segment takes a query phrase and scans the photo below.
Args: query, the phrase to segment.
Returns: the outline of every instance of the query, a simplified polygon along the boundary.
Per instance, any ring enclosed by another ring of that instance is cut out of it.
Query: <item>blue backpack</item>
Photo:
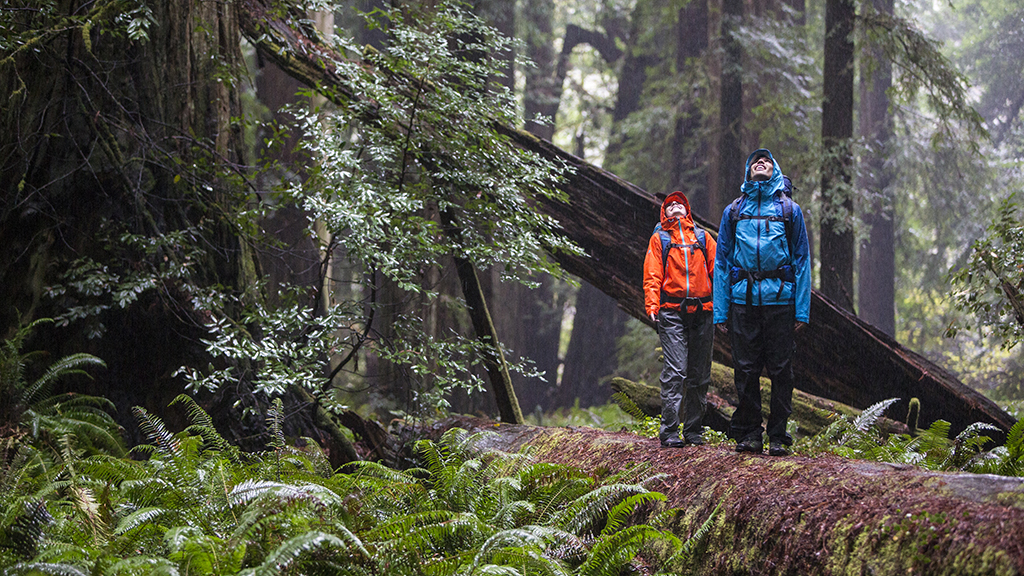
[[[793,227],[792,214],[792,185],[791,180],[787,177],[783,175],[783,194],[781,195],[782,211],[782,216],[758,216],[746,214],[741,214],[742,206],[745,201],[746,195],[742,195],[734,200],[730,205],[729,210],[729,217],[734,226],[738,220],[752,219],[765,220],[767,225],[767,221],[783,221],[787,242],[791,257],[794,251],[792,225]]]

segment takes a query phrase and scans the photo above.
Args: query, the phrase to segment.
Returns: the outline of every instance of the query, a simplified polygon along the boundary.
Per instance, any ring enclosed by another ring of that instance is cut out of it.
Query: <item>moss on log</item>
[[[477,447],[513,452],[527,447],[537,460],[568,464],[600,476],[638,465],[651,466],[651,471],[666,474],[653,488],[668,496],[667,505],[682,509],[671,529],[682,538],[686,538],[719,507],[712,531],[687,569],[694,574],[799,574],[804,576],[847,574],[901,575],[1024,574],[1024,479],[995,476],[930,472],[910,466],[884,464],[831,457],[772,457],[731,452],[728,445],[662,449],[655,439],[588,428],[542,428],[463,418],[451,419],[431,429],[432,436],[452,427],[493,431]]]

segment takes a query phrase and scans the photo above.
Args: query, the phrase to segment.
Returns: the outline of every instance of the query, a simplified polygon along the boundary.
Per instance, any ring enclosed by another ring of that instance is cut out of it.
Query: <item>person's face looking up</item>
[[[681,203],[677,201],[673,201],[666,207],[665,212],[666,216],[670,218],[675,217],[684,217],[686,214],[686,210],[685,206]]]
[[[774,166],[772,161],[768,156],[763,156],[758,158],[751,164],[750,168],[751,180],[767,180],[771,178]]]

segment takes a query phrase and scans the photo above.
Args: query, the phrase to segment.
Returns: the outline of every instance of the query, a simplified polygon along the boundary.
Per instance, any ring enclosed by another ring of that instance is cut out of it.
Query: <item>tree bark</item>
[[[476,446],[481,449],[515,453],[527,447],[536,461],[566,464],[604,476],[642,466],[649,475],[664,474],[651,488],[666,495],[665,506],[682,509],[669,528],[685,540],[717,510],[708,538],[697,547],[687,574],[800,574],[804,576],[840,574],[1019,574],[1024,572],[1024,513],[1024,479],[986,475],[931,472],[910,466],[842,459],[833,456],[776,458],[731,452],[728,445],[678,449],[661,449],[657,439],[580,427],[564,428],[495,425],[489,421],[461,418],[448,420],[428,432],[436,436],[453,427],[488,432]]]
[[[703,130],[704,118],[698,103],[702,97],[696,82],[688,98],[681,101],[677,107],[674,134],[672,140],[671,189],[689,189],[688,200],[693,210],[705,214],[713,214],[709,192],[707,168],[708,142]],[[693,0],[677,12],[676,33],[677,37],[676,56],[676,72],[684,78],[692,77],[690,67],[703,56],[708,47],[708,0]]]
[[[861,242],[858,259],[858,289],[857,299],[859,316],[890,336],[895,336],[895,226],[891,185],[894,179],[892,161],[892,119],[889,113],[889,100],[887,93],[892,83],[892,66],[877,47],[871,47],[870,56],[862,59],[860,78],[860,134],[868,145],[860,187],[863,191],[864,206],[861,210],[862,218],[868,232],[866,238]],[[874,10],[893,15],[893,0],[874,0]]]
[[[794,362],[797,389],[862,409],[882,400],[898,397],[906,401],[916,396],[922,400],[921,426],[941,418],[950,422],[955,433],[977,421],[992,423],[1007,432],[1015,420],[988,398],[962,384],[948,371],[904,347],[890,337],[835,305],[817,291],[812,292],[811,324],[798,333]],[[641,285],[642,259],[650,233],[650,223],[657,218],[660,203],[649,193],[526,132],[500,125],[496,126],[515,144],[549,159],[564,161],[574,170],[561,185],[569,197],[568,203],[541,199],[538,207],[562,223],[563,232],[585,250],[586,256],[553,255],[566,271],[586,280],[616,300],[627,313],[647,323]],[[257,0],[246,0],[243,21],[245,33],[265,57],[279,59],[288,72],[331,89],[331,96],[340,100],[358,96],[333,68],[324,68],[331,58],[340,58],[262,10]],[[716,360],[728,364],[731,358],[725,336],[716,336]],[[718,229],[696,213],[696,222],[711,231]],[[286,30],[295,37],[269,32],[279,29]],[[994,440],[1002,442],[1003,436],[993,433]]]
[[[851,0],[827,0],[826,5],[822,121],[822,142],[823,146],[822,187],[823,204],[820,228],[820,288],[823,294],[847,310],[854,311],[854,287],[853,282],[854,242],[852,177],[853,97],[854,45],[851,37],[854,29],[855,9]]]
[[[720,46],[720,64],[718,136],[716,165],[717,177],[712,187],[710,202],[711,215],[721,214],[728,203],[738,195],[743,180],[744,158],[741,148],[741,129],[743,113],[742,48],[736,36],[742,23],[744,8],[742,0],[721,0]],[[717,221],[712,229],[718,231]]]

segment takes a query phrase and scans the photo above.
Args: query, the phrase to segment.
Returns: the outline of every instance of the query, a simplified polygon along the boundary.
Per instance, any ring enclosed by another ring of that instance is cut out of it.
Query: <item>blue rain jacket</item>
[[[757,306],[795,304],[796,321],[809,322],[811,278],[808,240],[802,211],[796,203],[792,202],[792,254],[782,218],[783,173],[767,149],[759,149],[747,158],[744,182],[740,192],[747,197],[742,203],[740,213],[755,216],[778,216],[778,221],[759,219],[740,219],[733,221],[730,217],[731,205],[726,207],[720,224],[715,262],[713,299],[714,324],[726,323],[729,304],[747,304],[748,283],[752,282],[750,304]],[[749,167],[758,152],[766,152],[775,165],[772,177],[766,181],[749,180]],[[781,270],[784,278],[744,279],[741,270],[757,273]]]

